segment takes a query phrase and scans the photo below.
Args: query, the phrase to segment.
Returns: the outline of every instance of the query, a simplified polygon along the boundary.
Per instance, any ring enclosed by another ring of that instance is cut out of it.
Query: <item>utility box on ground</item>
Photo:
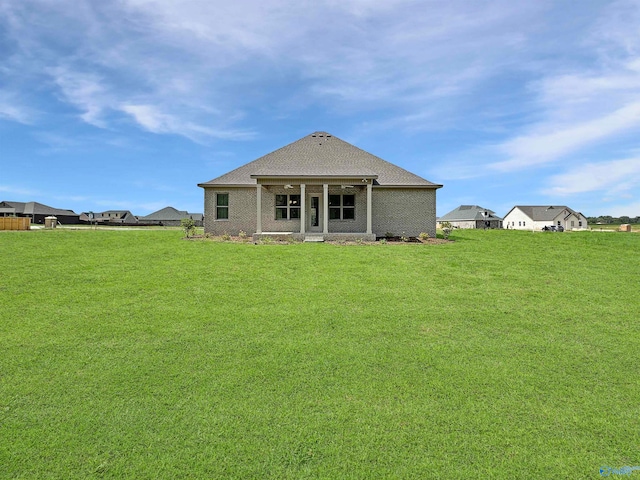
[[[620,227],[620,231],[623,232],[631,232],[631,225],[629,224],[621,224]]]
[[[45,228],[56,228],[57,224],[57,217],[53,216],[48,216],[44,218],[45,222]]]

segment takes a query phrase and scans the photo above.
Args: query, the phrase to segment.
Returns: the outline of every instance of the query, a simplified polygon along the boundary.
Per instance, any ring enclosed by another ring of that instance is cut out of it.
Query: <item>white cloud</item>
[[[17,187],[9,185],[0,185],[0,192],[5,192],[3,193],[22,196],[29,196],[33,197],[34,196],[41,195],[41,192],[29,189]]]
[[[563,156],[574,152],[589,145],[618,134],[627,132],[631,128],[640,126],[640,101],[625,106],[605,116],[585,122],[579,122],[563,127],[544,125],[544,129],[552,131],[543,133],[534,133],[514,138],[502,144],[499,148],[509,159],[488,165],[491,169],[501,171],[511,171],[546,164],[557,160]]]
[[[554,33],[554,50],[560,55],[575,48],[578,27],[563,25],[553,28],[557,18],[600,18],[585,6],[564,7],[548,0],[516,4],[506,0],[455,0],[370,2],[365,0],[320,0],[316,2],[239,0],[232,2],[200,0],[125,0],[115,3],[84,0],[8,0],[5,9],[10,15],[8,34],[19,45],[26,70],[48,72],[63,100],[81,111],[81,120],[102,128],[118,129],[121,111],[150,133],[182,135],[194,141],[249,138],[252,126],[238,126],[253,111],[266,120],[294,111],[298,113],[317,105],[343,116],[364,112],[380,125],[412,131],[440,129],[444,125],[487,129],[485,109],[478,99],[491,98],[497,90],[514,88],[509,76],[526,74],[536,100],[537,121],[518,126],[499,152],[505,160],[493,162],[498,169],[544,164],[579,148],[594,129],[605,138],[599,127],[608,120],[619,120],[635,101],[623,92],[636,92],[637,62],[631,54],[608,63],[610,70],[593,68],[587,72],[579,65],[558,65],[546,60],[546,46],[537,42],[546,28]],[[626,29],[624,37],[611,38],[609,49],[619,48],[620,42],[633,46],[633,29]],[[599,38],[620,20],[613,14],[598,23]],[[621,91],[620,98],[607,105],[603,93],[609,97]],[[580,52],[603,46],[582,44]]]
[[[573,169],[565,173],[550,177],[551,188],[544,192],[550,195],[560,195],[565,196],[580,193],[599,191],[605,191],[609,194],[621,194],[625,192],[640,192],[640,157],[634,157],[625,159],[609,161],[598,163],[590,163]]]
[[[0,117],[9,120],[28,125],[33,124],[36,116],[32,108],[21,105],[15,98],[8,98],[8,95],[4,95],[0,93]]]
[[[597,18],[582,34],[584,39],[578,46],[582,53],[582,62],[575,60],[581,57],[571,57],[572,63],[541,71],[538,79],[529,82],[529,93],[533,95],[530,111],[531,121],[523,123],[512,135],[496,145],[494,151],[497,158],[488,165],[491,172],[509,172],[546,166],[556,163],[571,164],[577,166],[580,160],[576,154],[584,152],[590,148],[627,137],[626,142],[615,144],[616,150],[637,148],[638,143],[628,139],[628,134],[640,127],[640,31],[632,19],[640,20],[640,3],[623,0],[604,6]]]
[[[610,215],[616,217],[624,216],[628,216],[634,218],[640,215],[640,202],[633,202],[629,203],[622,203],[608,204],[599,208],[597,215]]]
[[[206,138],[242,139],[251,137],[251,132],[218,129],[207,127],[190,122],[186,122],[179,118],[172,115],[161,112],[157,107],[150,105],[121,105],[119,109],[134,118],[137,123],[145,129],[153,133],[166,133],[182,135],[194,141],[199,142]]]
[[[104,128],[107,125],[102,117],[104,111],[112,101],[109,93],[104,85],[104,80],[95,74],[89,74],[73,71],[67,67],[60,66],[49,70],[55,82],[59,87],[64,99],[75,106],[83,112],[80,116],[85,122],[100,128]]]
[[[114,126],[106,114],[113,105],[157,105],[165,113],[192,125],[188,130],[202,130],[204,110],[217,112],[200,134],[209,135],[208,129],[226,131],[226,120],[266,99],[274,110],[284,103],[293,110],[302,104],[267,96],[268,86],[290,77],[296,80],[285,94],[327,106],[340,100],[340,106],[358,110],[402,109],[404,116],[439,108],[431,102],[436,98],[448,98],[473,89],[477,82],[492,76],[503,64],[516,62],[532,15],[539,15],[545,2],[516,6],[505,0],[482,0],[471,4],[459,0],[424,2],[409,0],[382,2],[324,0],[312,4],[290,0],[275,3],[244,0],[234,2],[137,0],[109,3],[62,0],[53,3],[39,0],[10,0],[6,9],[11,12],[11,34],[28,56],[33,72],[44,67],[52,76],[64,100],[82,110],[82,120],[99,127]],[[147,115],[145,128],[160,134],[176,131],[162,127]]]

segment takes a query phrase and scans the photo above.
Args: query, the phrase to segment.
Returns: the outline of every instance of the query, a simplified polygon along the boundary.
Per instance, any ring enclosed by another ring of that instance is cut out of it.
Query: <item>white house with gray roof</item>
[[[465,229],[487,229],[485,228],[497,229],[502,228],[502,218],[496,216],[494,211],[482,207],[477,205],[460,205],[459,207],[438,218],[438,224],[442,224],[442,222],[449,222],[454,227]]]
[[[503,220],[504,228],[520,230],[530,230],[537,231],[549,226],[561,227],[565,230],[579,230],[588,228],[587,219],[582,213],[577,212],[566,206],[514,206],[505,216]]]
[[[257,238],[267,235],[289,235],[301,239],[334,239],[357,238],[371,240],[389,233],[396,235],[416,236],[423,232],[435,237],[436,225],[436,190],[442,187],[350,144],[326,132],[316,132],[210,181],[199,184],[204,190],[204,227],[206,233],[237,235],[242,231]]]

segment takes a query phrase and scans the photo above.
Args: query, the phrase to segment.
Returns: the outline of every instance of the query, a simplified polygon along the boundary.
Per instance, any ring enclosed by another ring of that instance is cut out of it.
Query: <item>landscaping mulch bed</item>
[[[440,238],[430,238],[423,240],[416,237],[409,237],[404,239],[398,235],[393,237],[381,237],[374,241],[343,241],[327,240],[322,243],[341,245],[382,245],[386,244],[397,245],[414,244],[418,243],[436,245],[441,244],[452,243],[452,240]],[[186,240],[201,241],[205,240],[217,242],[245,243],[268,244],[287,244],[302,243],[302,242],[291,240],[274,240],[254,242],[250,236],[246,237],[232,236],[225,238],[221,236],[199,235],[195,235],[183,238]]]

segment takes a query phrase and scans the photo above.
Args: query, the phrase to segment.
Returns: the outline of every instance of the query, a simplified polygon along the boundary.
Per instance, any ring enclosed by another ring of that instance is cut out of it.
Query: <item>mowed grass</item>
[[[148,479],[203,478],[599,478],[599,467],[640,466],[640,299],[640,235],[620,233],[539,233],[508,231],[455,231],[452,244],[341,245],[321,244],[265,245],[185,241],[177,231],[97,231],[0,232],[0,478],[125,478]]]

